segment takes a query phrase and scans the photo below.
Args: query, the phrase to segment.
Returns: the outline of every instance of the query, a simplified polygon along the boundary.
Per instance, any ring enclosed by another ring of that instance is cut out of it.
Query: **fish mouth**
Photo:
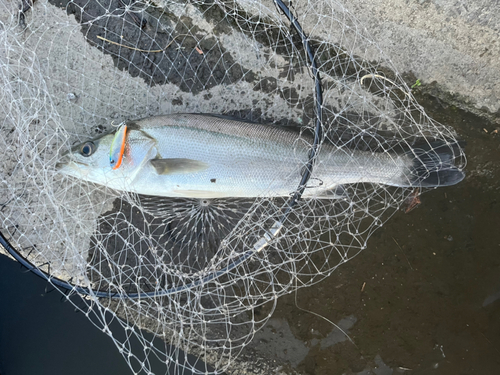
[[[67,166],[73,161],[69,152],[70,151],[64,151],[59,157],[59,159],[56,164],[56,170],[60,171],[62,169]]]
[[[80,170],[82,166],[86,166],[86,164],[80,163],[72,158],[70,153],[67,152],[66,151],[56,163],[55,166],[56,171],[61,172],[68,174],[72,174],[75,172],[81,172]]]
[[[68,166],[72,161],[68,151],[66,151],[62,153],[58,161],[55,166],[56,170],[59,171]]]

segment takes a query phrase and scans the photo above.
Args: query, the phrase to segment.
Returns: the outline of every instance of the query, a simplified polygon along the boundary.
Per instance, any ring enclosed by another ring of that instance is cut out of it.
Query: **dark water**
[[[94,326],[90,320],[81,312],[75,312],[75,308],[62,294],[55,290],[44,280],[22,269],[18,263],[0,254],[0,375],[56,375],[60,374],[83,375],[91,374],[96,375],[132,374],[131,370],[109,337]],[[149,359],[152,370],[155,374],[169,373],[163,363],[152,356]],[[118,339],[122,329],[116,321],[108,325]],[[171,373],[188,375],[192,372],[179,370]],[[75,302],[80,297],[74,296]],[[152,336],[145,334],[146,339]],[[199,363],[198,368],[204,364]]]
[[[47,282],[21,268],[19,264],[4,256],[0,256],[0,297],[1,301],[0,316],[0,375],[53,374],[127,374],[131,373],[129,368],[108,336],[101,332],[81,313],[76,313],[73,305],[61,299],[62,295],[58,291],[46,292],[52,289]]]

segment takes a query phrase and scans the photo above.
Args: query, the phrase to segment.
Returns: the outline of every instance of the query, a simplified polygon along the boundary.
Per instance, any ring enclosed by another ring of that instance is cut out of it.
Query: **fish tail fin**
[[[411,167],[404,177],[410,187],[434,187],[455,185],[464,179],[465,175],[463,171],[465,160],[463,156],[462,149],[464,142],[456,141],[434,141],[430,142],[423,140],[412,145],[409,151],[405,154],[412,158],[413,163]]]

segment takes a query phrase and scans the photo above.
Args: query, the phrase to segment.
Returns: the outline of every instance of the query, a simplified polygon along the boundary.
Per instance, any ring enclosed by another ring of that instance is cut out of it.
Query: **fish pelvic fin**
[[[205,170],[209,168],[208,164],[201,161],[191,159],[183,158],[158,158],[156,159],[152,159],[149,161],[155,170],[158,175],[181,174],[196,173]]]

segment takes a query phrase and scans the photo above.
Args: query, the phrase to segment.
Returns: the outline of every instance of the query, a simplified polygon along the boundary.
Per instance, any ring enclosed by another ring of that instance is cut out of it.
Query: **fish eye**
[[[89,141],[83,144],[80,150],[81,155],[85,156],[83,157],[88,157],[92,155],[95,151],[96,148],[94,143]]]

